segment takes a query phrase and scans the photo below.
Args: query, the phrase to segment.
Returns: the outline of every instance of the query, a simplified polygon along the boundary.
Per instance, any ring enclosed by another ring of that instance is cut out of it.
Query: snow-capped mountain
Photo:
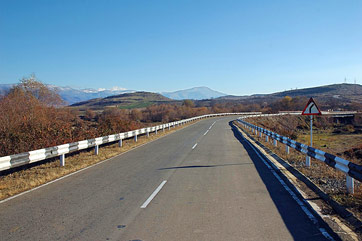
[[[136,91],[134,91],[119,87],[114,87],[110,89],[106,89],[102,88],[98,89],[93,89],[89,88],[85,89],[78,89],[70,87],[63,87],[52,85],[47,85],[49,88],[54,90],[70,105],[74,103],[75,103],[92,99],[97,98],[103,98],[108,96],[121,94],[126,93],[131,93]],[[6,94],[11,88],[15,84],[0,84],[0,96]]]
[[[52,85],[46,85],[51,89],[55,90],[66,102],[68,105],[97,98],[104,98],[109,96],[136,92],[135,90],[128,90],[124,88],[120,87],[114,87],[110,89],[101,88],[97,89],[88,88],[82,89],[73,88],[68,86],[64,87]],[[226,94],[213,90],[207,87],[197,87],[193,88],[172,92],[165,92],[159,93],[166,97],[177,100],[188,99],[198,100],[215,98],[227,95]],[[6,94],[14,84],[0,84],[0,96]]]
[[[122,88],[118,87],[114,87],[111,89],[93,89],[89,88],[85,89],[77,89],[69,87],[54,87],[54,91],[55,89],[59,95],[70,105],[74,103],[96,98],[103,98],[108,96],[134,92],[133,90],[129,90]]]
[[[194,88],[176,91],[174,92],[162,92],[161,94],[169,98],[178,100],[187,99],[191,99],[198,100],[215,98],[223,96],[226,96],[226,94],[213,90],[207,87],[194,87]]]

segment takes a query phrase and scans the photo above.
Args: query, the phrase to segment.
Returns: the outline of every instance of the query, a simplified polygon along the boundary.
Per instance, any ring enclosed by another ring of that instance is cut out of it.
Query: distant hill
[[[73,104],[72,103],[71,107],[76,107],[81,110],[89,109],[96,110],[102,110],[107,107],[114,107],[127,109],[136,108],[143,108],[155,104],[170,103],[174,103],[178,102],[161,95],[156,93],[146,92],[135,92],[133,93],[128,93],[117,95],[110,96],[103,98],[98,98]]]
[[[169,98],[177,100],[191,99],[195,100],[210,99],[219,97],[224,96],[226,96],[226,94],[213,90],[207,87],[197,87],[189,89],[181,90],[173,92],[162,92],[161,94]]]
[[[240,100],[261,99],[275,99],[282,98],[286,96],[295,97],[299,96],[300,97],[314,97],[322,99],[334,98],[335,99],[345,99],[349,101],[362,101],[362,85],[356,84],[332,84],[334,85],[329,85],[317,87],[308,88],[292,90],[280,92],[269,94],[258,94],[247,96],[234,96],[230,95],[217,98],[220,100]]]
[[[330,108],[330,106],[335,106],[332,108],[339,108],[343,109],[354,103],[360,105],[362,104],[362,85],[356,84],[335,84],[323,86],[310,88],[292,90],[269,94],[261,94],[246,96],[226,96],[220,97],[211,101],[206,100],[204,101],[199,101],[198,105],[204,105],[208,106],[212,103],[226,103],[230,102],[234,103],[236,102],[240,104],[259,104],[265,106],[270,104],[287,96],[294,97],[301,97],[308,98],[312,97],[316,100],[320,107]]]

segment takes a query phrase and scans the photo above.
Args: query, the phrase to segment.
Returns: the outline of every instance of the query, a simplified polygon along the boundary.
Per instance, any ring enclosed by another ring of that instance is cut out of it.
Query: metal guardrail
[[[325,152],[307,145],[297,142],[287,137],[282,136],[278,134],[268,130],[249,123],[242,119],[253,117],[271,116],[280,115],[285,115],[283,112],[283,114],[265,115],[254,115],[242,117],[238,118],[238,122],[242,124],[245,128],[249,128],[252,132],[261,136],[263,133],[266,137],[266,141],[268,141],[268,137],[271,137],[274,141],[275,146],[278,141],[286,145],[286,150],[289,155],[289,147],[291,147],[298,151],[318,160],[322,161],[328,165],[346,174],[346,179],[347,191],[350,193],[354,193],[354,182],[353,178],[357,180],[362,182],[362,166],[336,156]]]
[[[119,146],[122,146],[122,140],[134,137],[137,142],[137,136],[145,134],[149,135],[149,133],[154,132],[157,134],[157,131],[183,124],[200,119],[219,116],[237,115],[256,114],[259,112],[246,113],[230,113],[212,114],[199,116],[183,120],[171,122],[166,124],[159,125],[121,133],[105,136],[92,139],[55,146],[31,151],[18,154],[0,157],[0,171],[6,170],[51,158],[60,156],[60,165],[63,166],[65,165],[65,154],[71,153],[76,151],[83,150],[88,148],[95,147],[95,154],[98,154],[99,146],[107,143],[119,141]]]

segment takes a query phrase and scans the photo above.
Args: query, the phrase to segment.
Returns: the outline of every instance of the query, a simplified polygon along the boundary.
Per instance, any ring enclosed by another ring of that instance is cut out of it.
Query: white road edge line
[[[208,129],[204,134],[204,137],[209,131]]]
[[[148,205],[158,193],[166,183],[167,181],[168,180],[164,180],[151,195],[144,203],[140,208],[144,208],[143,209],[147,207]]]
[[[192,148],[193,149],[195,149],[198,144],[197,142]]]
[[[292,197],[298,204],[311,221],[315,224],[319,223],[318,222],[316,218],[307,208],[302,201],[297,196],[287,185],[276,172],[271,165],[275,166],[274,165],[274,164],[269,165],[262,155],[259,154],[259,153],[253,145],[243,136],[244,139],[268,168],[277,179],[282,185],[285,189]],[[330,235],[324,228],[318,227],[323,236],[330,240],[334,240]]]

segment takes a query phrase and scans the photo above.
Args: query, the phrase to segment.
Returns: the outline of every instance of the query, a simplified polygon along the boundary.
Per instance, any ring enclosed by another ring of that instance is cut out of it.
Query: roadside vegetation
[[[248,111],[252,110],[253,106],[226,105],[214,104],[210,106],[196,106],[192,100],[186,100],[180,104],[164,104],[144,105],[145,103],[138,105],[134,104],[134,107],[141,107],[143,108],[124,109],[121,107],[107,107],[100,111],[96,111],[89,109],[80,112],[74,108],[65,106],[59,95],[40,82],[36,80],[35,75],[28,78],[24,78],[4,96],[0,98],[0,156],[6,156],[57,145],[79,141],[112,134],[123,132],[170,122],[205,114],[214,113]]]
[[[362,164],[362,113],[360,113],[355,115],[353,119],[348,119],[344,122],[336,117],[326,116],[315,116],[313,120],[313,146],[316,148],[341,157],[351,161],[357,164]],[[251,118],[247,119],[248,122],[288,137],[302,143],[310,144],[310,122],[309,117],[292,115],[285,116],[277,116],[271,117]]]

